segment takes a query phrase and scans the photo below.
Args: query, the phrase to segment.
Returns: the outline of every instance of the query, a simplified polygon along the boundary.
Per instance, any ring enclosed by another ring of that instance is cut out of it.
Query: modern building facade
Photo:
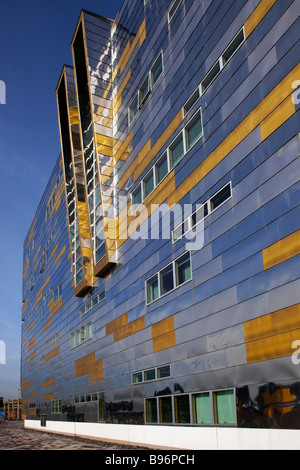
[[[300,324],[299,109],[300,105],[299,24],[300,6],[298,0],[125,0],[115,20],[82,10],[71,44],[73,64],[63,66],[56,91],[61,151],[24,243],[22,334],[22,404],[27,426],[79,435],[179,448],[212,448],[223,442],[225,446],[264,446],[269,441],[292,446],[300,428]]]

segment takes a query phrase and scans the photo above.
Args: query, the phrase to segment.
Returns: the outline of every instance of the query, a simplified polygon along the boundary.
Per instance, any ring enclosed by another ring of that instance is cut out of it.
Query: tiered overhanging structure
[[[166,424],[181,437],[188,429],[196,435],[219,427],[235,433],[241,428],[299,429],[300,367],[297,354],[300,328],[299,286],[299,74],[299,5],[297,1],[263,0],[163,0],[125,0],[115,20],[82,10],[71,43],[73,64],[63,66],[56,91],[61,152],[24,243],[22,331],[22,405],[28,424],[62,428],[63,423],[102,423],[94,433],[105,438],[109,424],[149,427],[150,443]]]

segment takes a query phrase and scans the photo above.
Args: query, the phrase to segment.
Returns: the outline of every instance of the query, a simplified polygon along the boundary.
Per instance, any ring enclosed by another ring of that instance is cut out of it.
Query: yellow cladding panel
[[[263,142],[265,140],[275,131],[284,123],[295,113],[296,109],[291,96],[290,96],[278,106],[261,124],[261,138]]]
[[[60,347],[58,347],[48,353],[45,357],[45,360],[46,362],[56,356],[60,353]]]
[[[142,45],[146,37],[146,24],[145,19],[144,19],[133,41],[131,45],[130,45],[129,41],[127,44],[124,50],[117,66],[121,71],[122,74],[134,50],[138,43],[139,42],[140,42],[140,46]]]
[[[71,124],[76,124],[78,125],[80,121],[79,120],[79,114],[77,109],[72,107],[69,107],[69,112],[70,120]]]
[[[292,348],[292,343],[300,338],[300,304],[292,306],[244,323],[244,331],[247,355],[247,362],[256,362],[290,355],[294,352]]]
[[[54,397],[54,392],[49,393],[43,395],[43,400],[46,401],[50,400],[54,400],[55,396]]]
[[[58,242],[53,249],[51,253],[51,257],[53,257],[56,252],[58,248]]]
[[[115,163],[119,160],[126,160],[130,152],[130,146],[132,139],[132,130],[131,130],[125,140],[122,143],[120,140],[115,143],[113,148],[114,150],[114,157]]]
[[[29,357],[29,359],[30,361],[36,357],[36,351],[34,351]]]
[[[110,137],[103,135],[97,133],[96,135],[97,143],[97,147],[98,153],[111,157],[113,156],[113,141],[112,137]]]
[[[49,300],[48,304],[49,310],[49,319],[51,319],[57,312],[57,311],[61,309],[63,305],[63,301],[62,297],[58,297],[60,298],[54,303],[53,302],[53,297]]]
[[[40,245],[33,259],[33,263],[34,263],[40,251],[41,247]]]
[[[95,361],[95,353],[92,353],[79,359],[75,361],[75,377],[79,377],[90,374],[90,384],[104,379],[103,361],[101,360]]]
[[[122,104],[122,94],[131,76],[131,70],[129,69],[116,94],[113,100],[113,118]]]
[[[65,244],[55,259],[54,262],[55,266],[57,264],[65,252],[66,251],[66,247]]]
[[[92,254],[91,248],[86,247],[82,247],[81,252],[83,257],[91,258]]]
[[[42,388],[45,388],[55,385],[55,378],[51,378],[43,382],[42,386],[44,387]]]
[[[300,336],[300,327],[299,329],[283,333],[269,337],[259,340],[254,341],[246,344],[247,358],[247,362],[250,363],[262,361],[292,355],[294,351],[292,347],[293,342],[299,340]]]
[[[25,265],[23,275],[23,279],[26,279],[28,274],[29,264],[29,259],[27,259],[27,261]]]
[[[21,382],[21,390],[24,390],[29,388],[32,387],[32,382],[28,382],[28,379],[23,379]]]
[[[261,1],[258,5],[254,11],[245,23],[245,34],[246,38],[250,35],[257,26],[268,12],[274,4],[275,4],[276,0],[261,0]]]
[[[191,174],[176,190],[169,198],[169,203],[170,207],[177,203],[213,169],[259,125],[289,96],[291,100],[292,85],[300,73],[300,64],[292,70],[279,85],[274,88],[273,90],[237,127]]]
[[[29,300],[29,296],[26,301],[24,303],[22,307],[22,316],[24,315],[28,307]]]
[[[113,333],[113,332],[122,327],[128,324],[128,313],[126,313],[124,314],[112,321],[106,325],[106,335]]]
[[[263,250],[263,257],[264,269],[266,270],[297,255],[300,254],[300,229],[292,234]]]
[[[43,332],[47,330],[45,329],[48,329],[51,325],[52,323],[50,318],[43,326]]]
[[[116,330],[115,332],[114,330],[114,342],[120,341],[120,340],[132,335],[144,329],[145,325],[144,321],[144,317],[141,317]]]
[[[35,335],[29,340],[28,345],[28,351],[29,351],[35,347],[36,343],[36,335]]]
[[[244,323],[245,343],[264,338],[284,332],[300,328],[300,304],[298,304],[260,317],[259,317]]]
[[[153,325],[152,326],[153,351],[154,352],[160,351],[175,346],[176,344],[174,325],[174,318],[175,317],[171,316]]]

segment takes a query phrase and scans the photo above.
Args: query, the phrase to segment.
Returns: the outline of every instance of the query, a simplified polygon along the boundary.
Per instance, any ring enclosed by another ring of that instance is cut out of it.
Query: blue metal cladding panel
[[[244,400],[242,386],[253,390],[270,382],[286,383],[299,378],[288,357],[248,364],[244,334],[244,322],[299,303],[299,255],[264,271],[262,250],[299,229],[299,116],[296,112],[263,142],[258,126],[179,201],[179,205],[203,203],[230,181],[232,186],[232,197],[205,219],[204,247],[191,253],[193,279],[147,306],[145,281],[186,251],[186,239],[174,243],[169,239],[151,239],[149,221],[144,222],[139,236],[126,240],[119,249],[117,266],[104,278],[97,281],[91,294],[81,299],[74,297],[64,196],[58,209],[47,223],[43,218],[50,195],[61,170],[58,161],[37,211],[35,247],[29,257],[29,275],[38,243],[43,248],[50,229],[55,231],[50,247],[51,252],[57,243],[56,251],[43,273],[37,273],[36,284],[31,291],[24,280],[23,299],[29,298],[22,329],[22,378],[25,382],[21,397],[37,412],[30,416],[38,420],[41,409],[48,419],[98,421],[98,403],[75,403],[75,396],[105,391],[107,422],[145,423],[143,398],[168,393],[234,388]],[[201,1],[183,0],[170,25],[166,19],[172,1],[129,1],[125,0],[118,17],[116,60],[120,59],[129,39],[131,44],[145,17],[146,38],[133,49],[123,70],[118,72],[113,86],[118,90],[130,69],[130,79],[122,94],[122,101],[114,122],[116,140],[124,141],[132,130],[130,155],[118,161],[115,170],[116,180],[123,175],[149,140],[153,146],[180,111],[186,101],[259,3],[259,0]],[[184,157],[174,170],[176,188],[189,179],[192,172],[283,79],[297,65],[299,55],[297,1],[276,2],[198,102],[203,112],[204,136]],[[128,127],[128,106],[161,49],[163,53],[163,73],[132,125]],[[174,324],[174,345],[153,352],[153,325],[171,318]],[[104,378],[93,383],[88,372],[76,376],[74,362],[95,353],[95,361],[103,360]],[[137,385],[131,383],[131,374],[167,364],[171,365],[171,377]],[[144,325],[141,330],[116,339],[106,326],[126,313],[126,327],[143,318]],[[49,318],[48,302],[52,291],[62,282],[62,305],[52,317],[48,327],[44,328]],[[98,65],[93,45],[98,48],[94,20],[86,14],[91,65]],[[90,322],[92,326],[92,338],[71,349],[71,335]],[[51,293],[34,308],[36,294],[49,274]],[[144,170],[136,182],[140,180],[189,119],[191,112]],[[105,299],[82,316],[79,311],[105,288]],[[60,414],[51,414],[51,397],[62,400],[67,409]],[[46,305],[44,317],[39,323],[37,308]],[[54,259],[65,245],[66,251],[55,266]],[[59,345],[59,353],[49,360],[43,360]],[[24,243],[24,266],[26,261],[27,237]],[[130,190],[123,189],[129,203]],[[34,347],[29,348],[34,335]]]

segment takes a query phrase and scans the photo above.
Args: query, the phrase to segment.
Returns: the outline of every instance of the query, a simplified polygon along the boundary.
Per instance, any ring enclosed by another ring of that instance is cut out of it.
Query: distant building
[[[299,110],[297,82],[300,78],[299,53],[299,3],[295,0],[200,0],[125,0],[115,21],[82,10],[72,41],[73,64],[64,66],[56,89],[61,151],[24,243],[22,354],[22,400],[26,426],[95,437],[180,448],[206,448],[244,446],[291,446],[299,442],[300,416],[300,315]]]
[[[22,418],[22,403],[20,399],[15,399],[17,400],[10,400],[3,402],[3,413],[2,417],[7,420],[21,420]]]

